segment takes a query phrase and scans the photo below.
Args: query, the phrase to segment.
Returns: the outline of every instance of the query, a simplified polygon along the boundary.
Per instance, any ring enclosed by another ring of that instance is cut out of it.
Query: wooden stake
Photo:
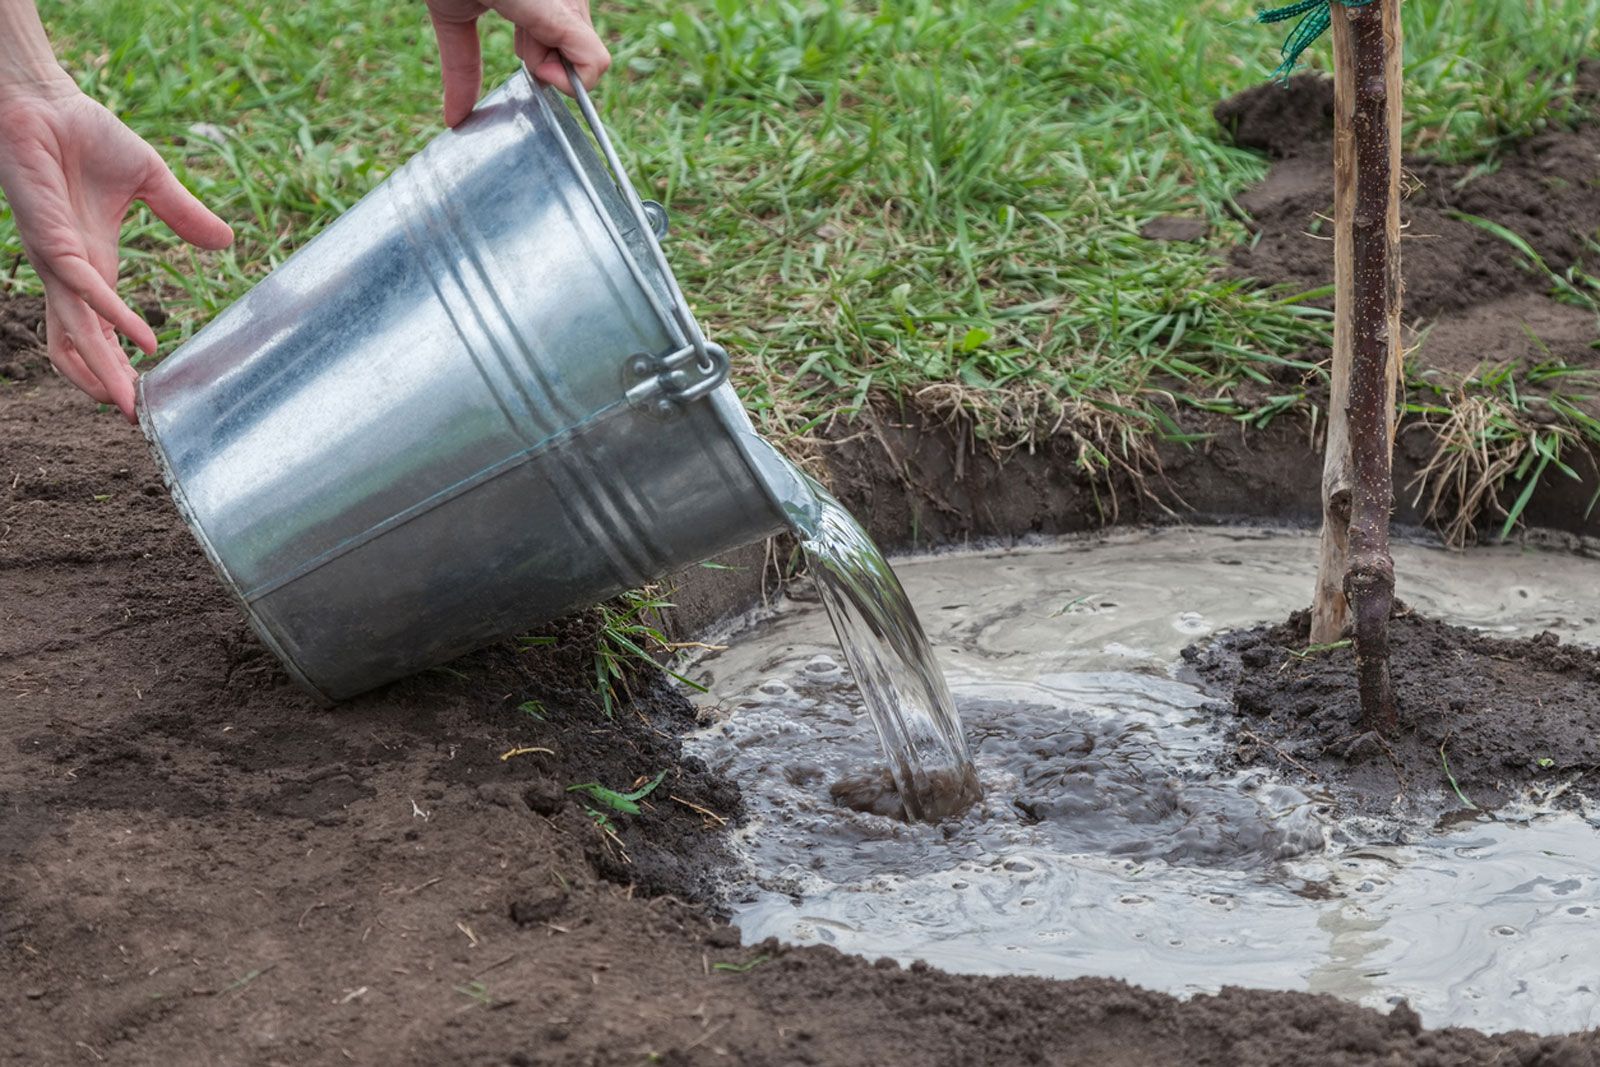
[[[1354,477],[1348,419],[1354,298],[1353,215],[1355,208],[1357,166],[1354,123],[1356,88],[1350,24],[1345,8],[1335,0],[1330,10],[1335,63],[1334,216],[1336,310],[1322,490],[1323,516],[1318,573],[1313,602],[1310,639],[1315,644],[1332,643],[1346,636],[1348,605],[1344,589],[1348,563],[1348,538]],[[1386,26],[1393,30],[1385,67],[1391,178],[1396,189],[1388,216],[1398,236],[1398,181],[1400,169],[1401,71],[1401,38],[1398,17],[1398,0],[1382,4]],[[1399,339],[1400,300],[1397,295],[1389,314],[1394,324],[1388,400],[1386,410],[1391,450],[1397,426],[1394,398],[1401,375]],[[1398,241],[1392,258],[1398,273]]]
[[[1330,425],[1324,471],[1324,528],[1312,633],[1313,643],[1336,641],[1353,613],[1358,680],[1364,726],[1387,736],[1398,726],[1388,659],[1388,622],[1393,603],[1394,575],[1387,537],[1393,497],[1391,466],[1400,357],[1401,282],[1399,240],[1400,123],[1402,86],[1399,0],[1376,0],[1362,7],[1347,7],[1335,0],[1331,6],[1335,75],[1335,246],[1336,314]]]
[[[1336,0],[1331,5],[1335,87],[1334,178],[1335,318],[1322,490],[1323,520],[1318,571],[1313,603],[1310,637],[1311,644],[1331,644],[1343,638],[1348,607],[1343,588],[1347,564],[1352,481],[1350,445],[1347,415],[1351,359],[1352,261],[1350,244],[1356,170],[1352,120],[1354,92],[1348,25]]]

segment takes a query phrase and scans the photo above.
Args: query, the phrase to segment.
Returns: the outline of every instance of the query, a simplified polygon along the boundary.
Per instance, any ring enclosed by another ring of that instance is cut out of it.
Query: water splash
[[[889,765],[883,773],[850,776],[833,783],[833,798],[848,807],[918,821],[937,821],[966,811],[982,793],[960,721],[943,674],[918,619],[892,567],[858,521],[821,486],[811,482],[818,506],[814,522],[798,531],[822,599]]]

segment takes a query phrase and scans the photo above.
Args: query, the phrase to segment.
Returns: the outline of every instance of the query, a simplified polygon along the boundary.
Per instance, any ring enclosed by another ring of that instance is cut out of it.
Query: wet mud
[[[905,800],[887,767],[840,777],[829,786],[829,795],[835,804],[855,811],[883,816],[903,822],[911,821]],[[982,787],[975,772],[941,771],[927,776],[928,780],[922,787],[918,805],[929,821],[938,822],[960,816],[982,798]]]
[[[1445,624],[1401,606],[1390,624],[1391,664],[1401,722],[1399,735],[1386,740],[1366,732],[1360,720],[1352,647],[1308,651],[1308,616],[1300,611],[1283,623],[1230,633],[1209,646],[1186,649],[1201,677],[1228,696],[1237,715],[1231,728],[1234,759],[1240,765],[1264,765],[1294,781],[1337,783],[1339,798],[1356,811],[1492,808],[1528,790],[1565,794],[1569,803],[1585,793],[1600,795],[1600,649],[1565,642],[1553,632],[1510,639]]]

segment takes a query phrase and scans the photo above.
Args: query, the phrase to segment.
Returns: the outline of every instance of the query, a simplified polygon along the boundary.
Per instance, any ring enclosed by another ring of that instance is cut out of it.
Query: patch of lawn
[[[971,415],[980,433],[1005,446],[1056,430],[1080,435],[1080,464],[1093,471],[1136,461],[1153,436],[1176,434],[1175,408],[1193,403],[1257,425],[1305,403],[1294,358],[1327,342],[1328,317],[1284,295],[1217,279],[1215,252],[1244,238],[1229,199],[1264,173],[1264,161],[1217,140],[1209,110],[1218,99],[1267,79],[1282,29],[1256,26],[1241,0],[1161,0],[1116,6],[1040,0],[845,2],[623,0],[596,6],[618,64],[596,96],[640,184],[675,214],[669,255],[708,332],[734,352],[736,384],[765,431],[792,445],[875,394]],[[372,187],[440,129],[437,59],[421,4],[382,0],[290,5],[215,5],[192,0],[87,0],[43,5],[59,53],[80,82],[162,150],[184,179],[237,229],[233,249],[200,257],[182,249],[141,209],[129,232],[125,287],[157,292],[171,315],[160,336],[168,351]],[[1568,117],[1573,67],[1595,45],[1600,0],[1487,0],[1478,4],[1406,4],[1409,143],[1448,158],[1489,158],[1504,142]],[[1208,235],[1196,243],[1144,241],[1140,226],[1167,214],[1204,220]],[[489,86],[514,69],[509,32],[485,19]],[[1277,382],[1270,400],[1243,410],[1233,394],[1244,381]],[[18,253],[10,218],[0,212],[0,250]],[[35,287],[24,267],[12,284]]]

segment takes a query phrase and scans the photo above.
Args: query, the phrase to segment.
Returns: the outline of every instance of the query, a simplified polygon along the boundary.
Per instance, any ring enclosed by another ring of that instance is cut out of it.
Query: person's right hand
[[[612,58],[592,26],[588,0],[426,0],[437,38],[443,75],[445,122],[453,128],[465,119],[476,103],[482,87],[482,61],[476,20],[492,10],[515,25],[515,51],[536,79],[571,93],[571,88],[560,57],[571,61],[586,89],[592,87],[609,66]]]
[[[62,375],[96,400],[114,405],[134,422],[136,374],[115,336],[118,331],[149,355],[157,348],[154,332],[117,294],[120,226],[134,200],[142,200],[183,239],[208,250],[222,248],[232,240],[232,230],[181,185],[156,150],[58,71],[36,81],[0,84],[0,186],[9,201],[25,253],[41,279],[45,293],[47,342],[50,361]]]

